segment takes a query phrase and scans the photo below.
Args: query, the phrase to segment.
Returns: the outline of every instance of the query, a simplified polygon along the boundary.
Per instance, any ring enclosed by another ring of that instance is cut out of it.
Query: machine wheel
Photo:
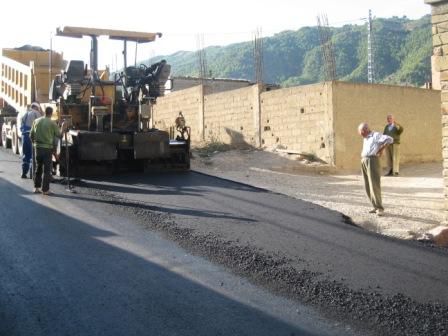
[[[6,133],[6,124],[3,124],[1,129],[1,133],[2,145],[4,148],[10,148],[11,146],[11,140],[7,138]]]
[[[64,149],[58,153],[59,155],[59,160],[56,164],[56,175],[62,177],[66,177],[67,174],[66,169],[66,162],[65,153],[65,149]]]
[[[19,143],[18,138],[17,129],[16,125],[13,125],[12,128],[12,145],[11,143],[12,150],[14,154],[19,154]]]
[[[56,175],[62,177],[66,177],[67,175],[66,147],[59,145],[57,151],[58,156],[59,160],[56,164]],[[78,162],[76,159],[76,146],[72,145],[68,147],[69,155],[69,172],[71,178],[77,176],[78,166]]]

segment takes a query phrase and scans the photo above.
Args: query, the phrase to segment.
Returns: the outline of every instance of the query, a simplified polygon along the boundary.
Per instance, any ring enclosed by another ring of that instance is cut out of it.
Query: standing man
[[[61,137],[61,132],[64,128],[64,122],[62,125],[60,130],[55,122],[51,119],[53,111],[52,107],[47,107],[45,110],[45,116],[35,120],[31,128],[30,137],[34,145],[34,155],[36,166],[34,170],[34,192],[36,193],[40,192],[42,186],[42,193],[45,195],[49,195],[49,188],[52,171],[52,157],[53,149],[56,137]],[[43,182],[42,179],[42,172],[43,174]]]
[[[403,131],[403,127],[395,121],[393,115],[389,114],[387,117],[387,123],[384,129],[383,134],[393,137],[393,144],[386,148],[386,155],[388,172],[385,176],[398,176],[399,172],[400,150],[399,151],[400,143],[400,136]]]
[[[33,148],[30,137],[30,133],[31,127],[34,121],[42,116],[39,104],[37,102],[33,102],[30,107],[20,119],[21,124],[20,128],[21,132],[22,144],[22,154],[23,152],[22,161],[22,178],[27,178],[27,175],[31,168],[32,150]],[[31,177],[32,173],[32,168],[29,176]]]
[[[366,192],[374,208],[368,212],[375,213],[379,216],[384,215],[384,208],[382,204],[381,189],[381,169],[379,156],[380,156],[382,152],[388,145],[393,143],[393,138],[387,135],[384,135],[378,132],[371,131],[367,123],[361,123],[358,127],[358,132],[363,138],[363,146],[361,154],[361,166]]]

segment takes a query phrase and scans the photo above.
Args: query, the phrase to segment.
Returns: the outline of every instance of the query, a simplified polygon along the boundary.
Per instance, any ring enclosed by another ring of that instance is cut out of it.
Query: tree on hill
[[[430,79],[431,71],[430,58],[432,49],[430,15],[427,15],[418,20],[411,20],[405,17],[381,18],[375,19],[373,23],[374,65],[376,82],[393,84],[421,86]],[[273,36],[263,38],[264,81],[285,86],[301,85],[315,83],[324,80],[324,69],[317,27],[304,27],[296,31],[284,31]],[[336,67],[337,78],[344,81],[367,82],[367,29],[365,24],[359,25],[347,25],[331,28]],[[249,41],[225,46],[206,47],[207,63],[212,76],[218,78],[233,78],[254,80],[255,73],[254,69],[253,42]],[[195,52],[178,52],[171,55],[162,56],[146,61],[152,63],[163,58],[172,65],[172,75],[177,76],[198,76],[198,70]]]

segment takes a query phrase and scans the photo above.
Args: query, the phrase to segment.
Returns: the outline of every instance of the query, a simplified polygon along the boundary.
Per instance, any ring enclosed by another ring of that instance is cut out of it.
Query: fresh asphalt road
[[[62,185],[51,184],[55,195],[49,197],[31,193],[32,181],[19,178],[20,163],[18,158],[0,148],[0,335],[256,335],[353,335],[349,327],[325,319],[312,310],[292,301],[271,294],[203,259],[191,255],[165,239],[137,224],[124,213],[111,211],[111,206],[97,201],[82,193],[68,193]],[[173,213],[181,207],[180,216],[187,216],[192,223],[197,217],[199,225],[208,219],[246,223],[246,220],[229,214],[228,210],[205,210],[193,186],[168,188],[173,192],[155,192],[153,182],[148,180],[143,187],[152,186],[146,193],[139,186],[136,193],[129,193],[123,184],[119,191],[156,204],[158,208],[172,209]],[[180,198],[191,198],[187,211],[185,204],[174,205],[176,196]],[[170,175],[170,182],[176,185],[176,175]],[[106,183],[105,187],[114,190],[112,183]],[[194,175],[198,183],[204,177]],[[183,177],[179,177],[177,183],[181,184]]]
[[[85,186],[91,189],[106,191],[131,203],[138,202],[148,209],[172,215],[178,227],[192,229],[205,235],[209,233],[215,234],[227,241],[237,241],[241,245],[249,245],[261,250],[282,255],[295,261],[297,267],[302,267],[325,276],[330,280],[342,281],[355,290],[374,288],[381,293],[388,296],[402,294],[422,304],[437,302],[448,306],[448,251],[435,248],[429,248],[412,241],[404,241],[375,234],[346,223],[343,217],[340,213],[313,204],[248,186],[196,173],[191,172],[182,174],[134,175],[120,176],[107,179],[86,181]]]

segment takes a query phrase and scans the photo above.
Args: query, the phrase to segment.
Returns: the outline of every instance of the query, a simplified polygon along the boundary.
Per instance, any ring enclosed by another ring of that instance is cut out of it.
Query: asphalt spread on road
[[[364,334],[385,335],[446,335],[448,331],[448,279],[447,275],[448,253],[445,249],[387,238],[366,232],[352,224],[349,218],[319,206],[245,185],[190,172],[185,174],[157,174],[149,176],[127,175],[104,180],[84,180],[76,184],[76,191],[100,198],[111,207],[111,213],[125,213],[150,230],[156,230],[192,253],[209,259],[224,266],[236,274],[246,277],[253,283],[264,287],[277,294],[303,302],[317,308],[328,317],[350,323]]]

